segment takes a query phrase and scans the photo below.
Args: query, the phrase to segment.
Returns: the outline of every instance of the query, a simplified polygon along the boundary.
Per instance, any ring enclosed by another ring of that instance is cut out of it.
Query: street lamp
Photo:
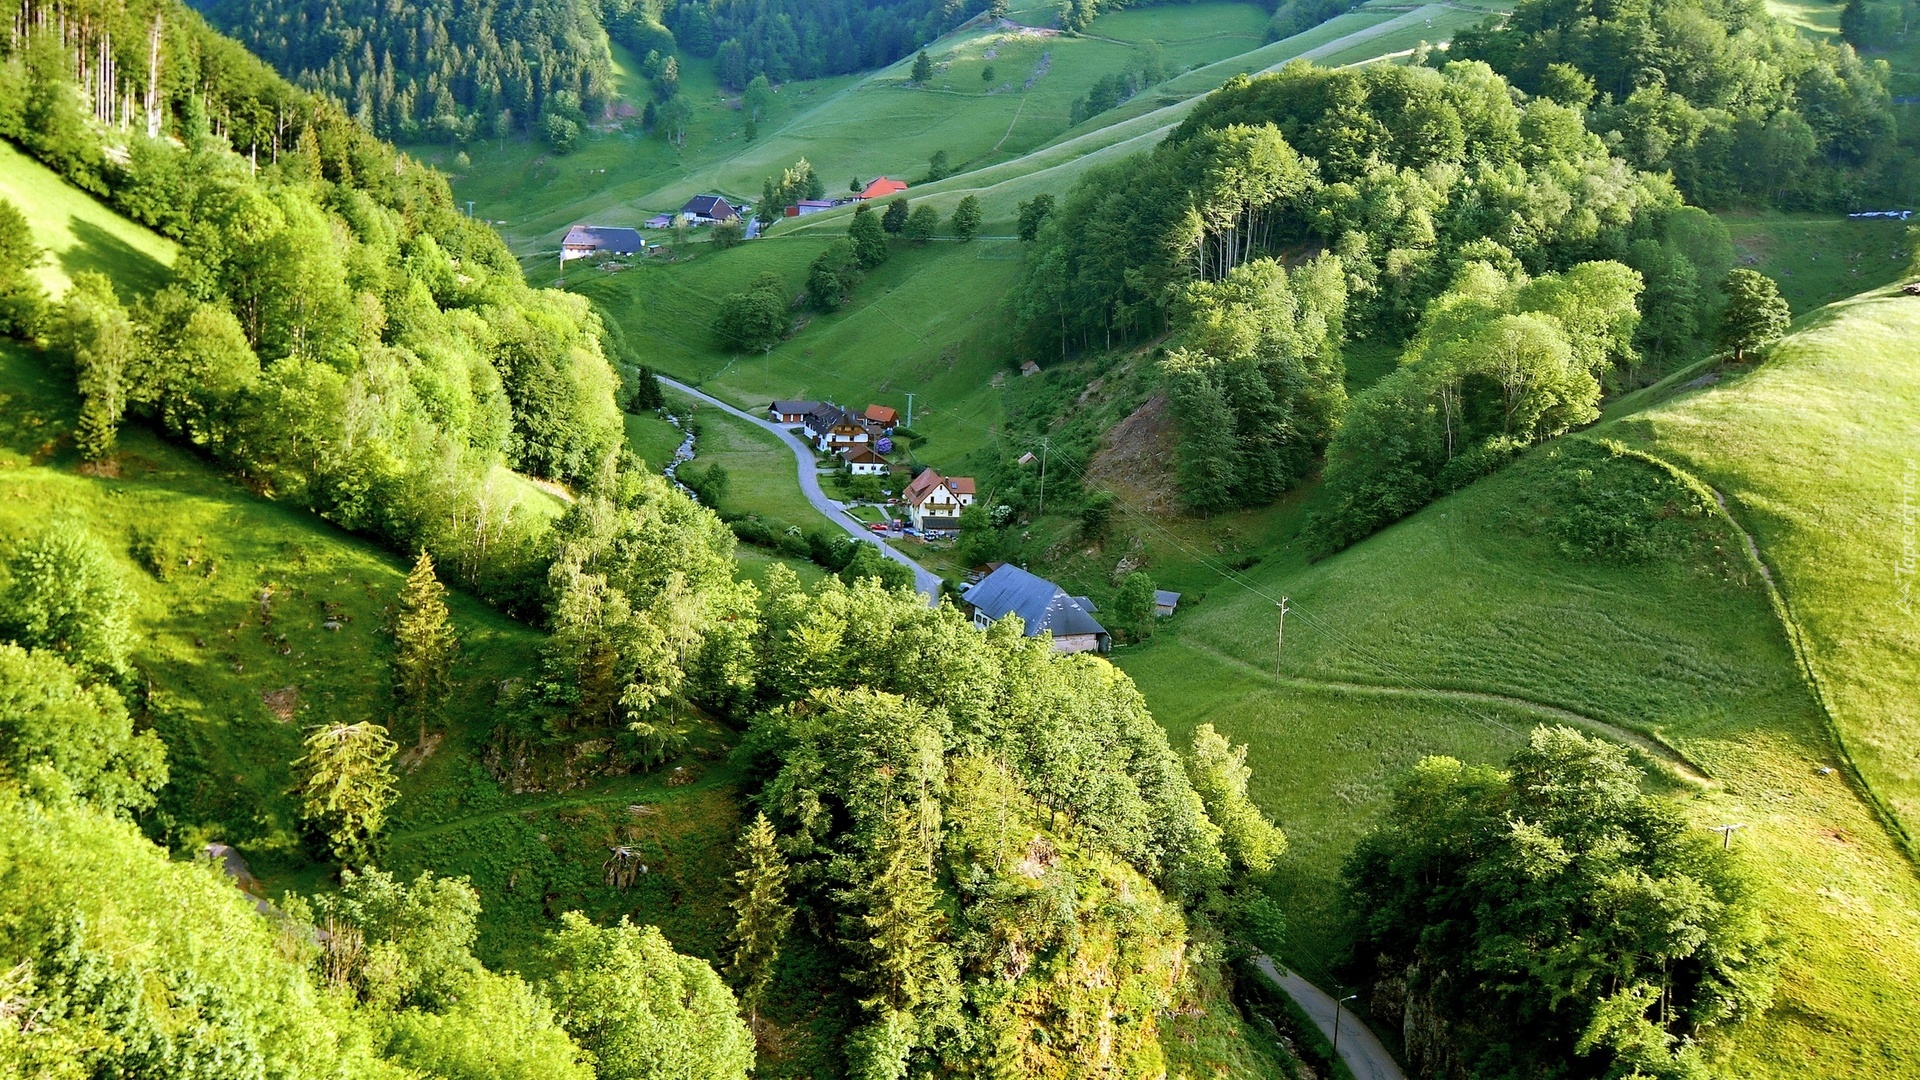
[[[1357,999],[1357,993],[1336,1000],[1336,1012],[1333,1039],[1333,1056],[1336,1064],[1339,1060],[1338,1051],[1342,1005]]]

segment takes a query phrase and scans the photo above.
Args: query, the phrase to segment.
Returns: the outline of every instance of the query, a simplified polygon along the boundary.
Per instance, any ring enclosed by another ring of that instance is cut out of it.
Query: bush
[[[791,329],[790,302],[784,282],[775,274],[764,271],[747,291],[730,295],[723,299],[713,327],[714,336],[723,347],[737,351],[766,351],[785,338]]]
[[[1549,530],[1560,550],[1566,557],[1621,563],[1644,562],[1685,553],[1698,535],[1698,526],[1713,510],[1708,497],[1653,463],[1618,444],[1571,440],[1549,453],[1555,467],[1545,487],[1550,507]]]
[[[112,677],[125,675],[132,639],[128,613],[134,599],[102,545],[75,522],[58,522],[20,544],[7,560],[5,590],[0,592],[0,633],[26,647],[55,653],[85,672]]]

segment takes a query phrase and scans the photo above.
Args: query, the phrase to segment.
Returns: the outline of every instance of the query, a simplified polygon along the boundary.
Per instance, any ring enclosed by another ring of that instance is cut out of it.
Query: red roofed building
[[[976,485],[973,477],[943,477],[930,467],[914,478],[902,494],[914,527],[924,533],[953,532],[958,530],[958,520],[961,510],[975,501]]]
[[[891,430],[897,423],[898,413],[894,408],[875,404],[870,404],[864,409],[863,418],[872,424]]]
[[[875,180],[866,187],[858,197],[862,200],[881,199],[907,191],[909,186],[906,182],[887,178],[883,176]]]

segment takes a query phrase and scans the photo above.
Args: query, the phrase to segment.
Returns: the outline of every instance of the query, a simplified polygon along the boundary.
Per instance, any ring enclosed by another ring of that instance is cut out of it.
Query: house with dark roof
[[[882,176],[871,183],[862,191],[858,197],[861,201],[886,198],[907,191],[909,186],[906,182],[892,179]]]
[[[836,205],[832,200],[802,200],[794,205],[787,206],[784,211],[786,217],[802,217],[832,209]]]
[[[771,403],[768,412],[769,419],[777,423],[798,425],[806,422],[807,415],[822,407],[822,402],[797,400],[777,400]]]
[[[1178,592],[1165,590],[1155,590],[1155,615],[1159,617],[1168,617],[1175,613],[1182,594]]]
[[[871,444],[873,433],[859,415],[831,403],[824,403],[806,415],[805,424],[817,450],[823,453],[837,453],[857,445]]]
[[[959,516],[963,509],[975,501],[976,485],[973,477],[943,477],[933,468],[924,470],[909,483],[902,497],[914,527],[923,534],[955,533],[959,528]]]
[[[583,225],[572,226],[562,240],[560,262],[601,255],[627,256],[642,253],[646,250],[646,242],[636,229]]]
[[[680,211],[681,215],[693,224],[709,224],[734,220],[740,217],[740,212],[722,196],[705,194],[695,196],[686,203]]]
[[[1017,616],[1022,621],[1024,634],[1032,638],[1044,632],[1052,635],[1052,647],[1060,653],[1108,652],[1112,644],[1109,633],[1080,602],[1053,583],[1010,564],[1002,564],[967,590],[963,600],[976,625],[983,628],[1006,617]]]

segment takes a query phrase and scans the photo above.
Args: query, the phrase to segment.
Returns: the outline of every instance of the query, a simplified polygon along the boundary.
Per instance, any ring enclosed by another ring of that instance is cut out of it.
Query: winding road
[[[931,603],[937,604],[941,595],[942,579],[890,545],[881,542],[870,532],[846,513],[846,504],[826,496],[820,485],[813,447],[778,424],[735,407],[711,395],[660,374],[657,379],[664,385],[771,432],[795,454],[798,483],[804,495],[813,506],[857,540],[875,544],[885,556],[911,569],[914,573],[916,590],[926,595]]]
[[[1339,1055],[1357,1080],[1407,1080],[1406,1075],[1373,1032],[1350,1011],[1339,1008],[1334,998],[1296,973],[1277,965],[1269,956],[1258,956],[1255,962],[1265,976],[1296,1002],[1330,1042],[1334,1036],[1336,1018],[1339,1024]]]

